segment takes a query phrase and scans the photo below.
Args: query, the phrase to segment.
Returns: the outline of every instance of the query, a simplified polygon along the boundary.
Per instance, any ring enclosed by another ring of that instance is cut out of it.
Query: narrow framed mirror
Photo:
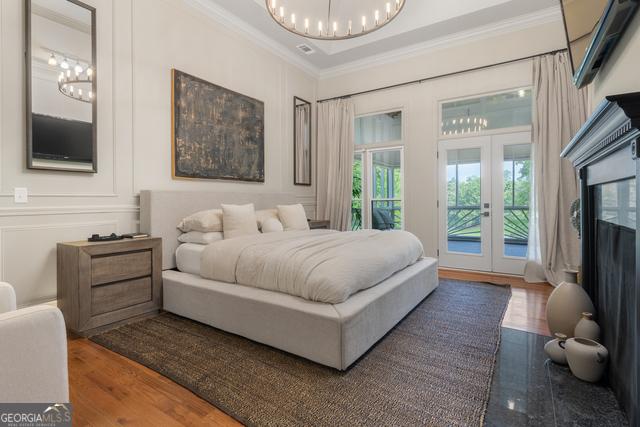
[[[302,185],[311,186],[312,164],[311,135],[311,103],[300,98],[294,96],[294,185]]]
[[[26,39],[26,124],[27,168],[92,173],[97,172],[97,113],[96,109],[97,87],[96,48],[96,9],[77,0],[25,0]]]

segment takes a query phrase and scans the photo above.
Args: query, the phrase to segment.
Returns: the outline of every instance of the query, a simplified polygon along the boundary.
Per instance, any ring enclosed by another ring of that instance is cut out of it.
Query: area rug
[[[510,298],[510,288],[477,283],[441,279],[440,286],[346,372],[341,372],[182,317],[166,313],[94,336],[91,340],[144,365],[177,382],[246,425],[265,426],[331,426],[354,425],[389,426],[423,425],[438,426],[477,426],[482,424],[488,400],[495,359],[499,344],[501,320]]]

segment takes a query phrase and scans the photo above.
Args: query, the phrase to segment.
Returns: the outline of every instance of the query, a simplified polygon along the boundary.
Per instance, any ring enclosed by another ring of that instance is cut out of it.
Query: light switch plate
[[[17,203],[28,203],[28,189],[26,188],[14,188],[14,202]]]

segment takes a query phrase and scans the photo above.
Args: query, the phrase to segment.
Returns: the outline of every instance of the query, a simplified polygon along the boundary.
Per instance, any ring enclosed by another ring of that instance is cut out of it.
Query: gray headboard
[[[140,193],[140,231],[163,239],[163,270],[176,268],[175,252],[179,244],[177,239],[180,233],[176,227],[182,218],[201,210],[220,208],[222,204],[239,204],[254,203],[256,209],[272,208],[279,204],[291,204],[296,203],[295,195],[284,193],[251,193],[227,192],[177,191],[165,191],[143,190]]]

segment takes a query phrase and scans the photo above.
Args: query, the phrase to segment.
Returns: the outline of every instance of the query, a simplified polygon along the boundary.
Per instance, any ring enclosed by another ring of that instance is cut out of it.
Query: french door
[[[439,218],[439,261],[441,266],[464,269],[514,274],[523,274],[528,248],[529,213],[529,200],[531,188],[531,141],[530,132],[515,133],[442,140],[439,144],[439,198],[438,202]]]

